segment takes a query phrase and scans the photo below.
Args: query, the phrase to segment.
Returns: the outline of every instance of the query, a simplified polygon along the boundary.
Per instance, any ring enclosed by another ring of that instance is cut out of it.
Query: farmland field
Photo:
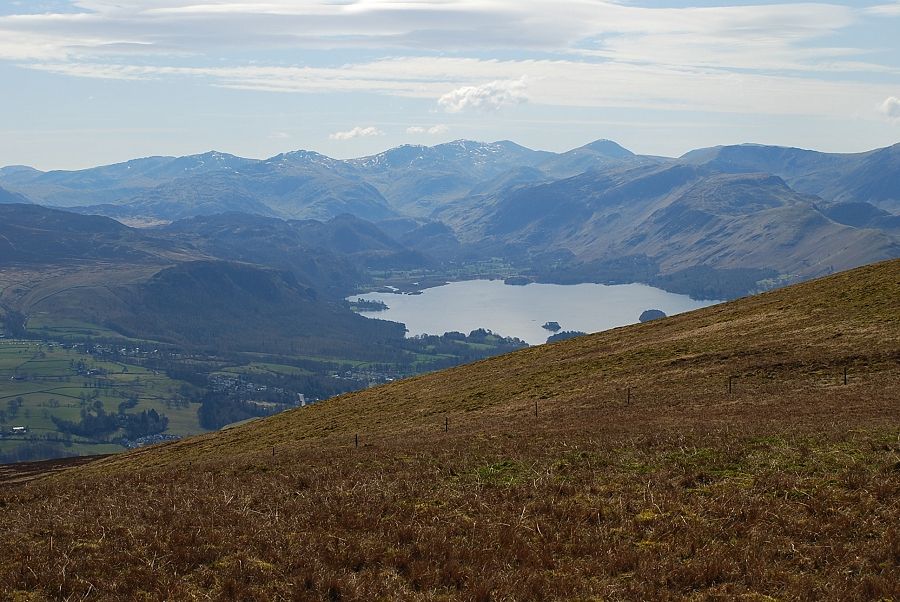
[[[2,339],[0,343],[0,458],[10,460],[27,459],[36,455],[80,455],[110,453],[125,449],[120,443],[121,431],[90,437],[62,432],[54,419],[76,423],[82,418],[83,410],[101,408],[108,413],[119,411],[130,415],[152,410],[168,418],[168,426],[164,434],[183,436],[204,432],[197,415],[197,405],[184,395],[195,390],[191,386],[140,366],[102,360],[87,352],[83,347],[33,341]],[[119,405],[130,398],[130,407],[118,411]]]
[[[93,324],[76,320],[52,317],[46,314],[40,314],[28,319],[27,326],[29,331],[42,337],[66,340],[70,338],[82,339],[86,337],[100,337],[112,339],[130,340],[119,333]]]

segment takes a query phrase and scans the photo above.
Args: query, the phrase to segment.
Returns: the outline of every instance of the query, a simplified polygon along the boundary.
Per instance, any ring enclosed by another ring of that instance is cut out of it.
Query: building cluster
[[[181,437],[175,435],[159,433],[161,434],[147,435],[131,440],[124,438],[120,440],[121,444],[128,449],[132,449],[149,445],[170,441],[179,440]]]
[[[282,387],[275,387],[249,380],[246,376],[214,373],[208,376],[209,387],[212,391],[224,393],[253,401],[261,401],[253,398],[261,398],[276,397],[288,405],[303,406],[316,400],[307,398],[304,393],[295,393],[288,391]]]
[[[22,436],[28,434],[29,430],[27,426],[13,426],[6,430],[0,429],[0,439],[1,439],[7,436],[15,438],[15,437]]]
[[[350,369],[340,372],[333,372],[329,375],[331,378],[353,382],[365,387],[371,387],[394,381],[398,376],[397,371],[383,371],[372,369],[360,369]]]

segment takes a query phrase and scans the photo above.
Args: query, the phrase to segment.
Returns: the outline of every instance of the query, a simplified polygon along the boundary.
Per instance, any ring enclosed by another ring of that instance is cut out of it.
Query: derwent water
[[[360,312],[366,317],[390,320],[405,323],[409,336],[421,334],[442,334],[449,331],[469,332],[478,328],[485,328],[504,336],[517,337],[532,345],[543,343],[551,333],[541,327],[547,322],[555,321],[566,331],[596,332],[639,322],[639,315],[646,309],[658,309],[671,315],[715,304],[717,300],[698,300],[642,284],[609,285],[595,284],[561,285],[532,283],[524,286],[505,285],[502,280],[472,280],[452,283],[424,290],[421,294],[370,293],[352,296],[347,299],[381,300],[389,306],[388,310],[376,312]]]

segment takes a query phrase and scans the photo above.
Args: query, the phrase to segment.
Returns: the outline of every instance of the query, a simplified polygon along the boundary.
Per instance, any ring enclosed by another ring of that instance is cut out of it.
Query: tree
[[[123,427],[125,431],[125,437],[131,439],[136,439],[143,436],[156,434],[165,431],[168,426],[169,418],[163,414],[159,414],[155,409],[150,409],[137,414],[128,415],[124,416]]]
[[[18,413],[19,408],[21,408],[24,402],[23,398],[19,395],[18,397],[8,400],[7,404],[8,408],[8,413],[10,417],[15,417]]]

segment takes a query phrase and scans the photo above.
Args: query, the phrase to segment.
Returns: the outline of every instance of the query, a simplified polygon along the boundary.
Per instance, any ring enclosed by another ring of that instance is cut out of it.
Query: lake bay
[[[596,332],[639,322],[639,315],[646,309],[660,309],[669,316],[719,303],[715,300],[698,300],[642,284],[609,285],[595,284],[562,285],[533,283],[523,286],[508,285],[500,280],[471,280],[456,282],[423,290],[421,294],[369,293],[351,296],[348,300],[360,298],[373,301],[381,301],[388,305],[389,310],[374,312],[360,312],[363,316],[405,323],[410,337],[420,334],[442,334],[449,331],[469,332],[481,327],[504,336],[518,338],[532,345],[544,343],[552,333],[542,328],[543,323],[555,321],[566,331]]]

